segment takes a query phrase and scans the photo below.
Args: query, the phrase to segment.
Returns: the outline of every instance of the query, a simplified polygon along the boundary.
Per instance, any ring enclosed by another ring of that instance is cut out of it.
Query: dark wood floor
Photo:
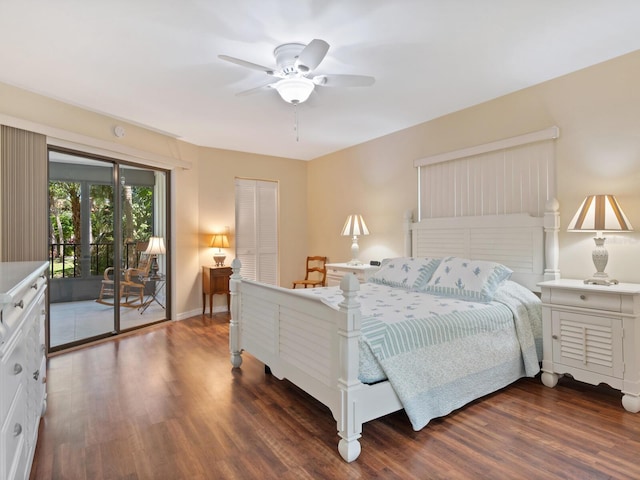
[[[541,385],[538,379],[526,379],[432,423],[418,433],[413,431],[403,411],[365,424],[362,441],[362,453],[356,462],[347,465],[338,455],[336,425],[329,410],[290,384],[265,375],[263,365],[245,353],[242,369],[233,371],[228,360],[227,315],[198,317],[176,322],[49,359],[48,388],[48,410],[42,424],[31,479],[300,479],[431,479],[448,478],[499,479],[533,479],[556,478],[583,479],[640,478],[640,414],[626,413],[620,403],[620,393],[607,388],[587,386],[564,378],[554,390]]]

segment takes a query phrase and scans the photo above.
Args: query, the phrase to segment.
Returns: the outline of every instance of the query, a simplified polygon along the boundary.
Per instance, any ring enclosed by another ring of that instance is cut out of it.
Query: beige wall
[[[278,182],[280,213],[279,231],[280,285],[289,287],[292,281],[304,275],[304,263],[307,251],[307,162],[217,149],[201,148],[199,161],[196,167],[199,193],[197,207],[200,216],[198,235],[199,260],[201,265],[209,265],[213,263],[212,258],[213,250],[208,245],[212,233],[223,231],[228,226],[230,230],[230,248],[226,249],[227,259],[225,263],[229,265],[234,256],[235,210],[235,192],[234,181],[235,177],[274,181]],[[217,305],[227,301],[220,296],[215,299]]]
[[[350,241],[338,235],[346,215],[352,212],[363,214],[372,234],[360,239],[360,259],[365,261],[403,254],[402,213],[409,209],[416,211],[417,175],[412,165],[415,159],[515,136],[555,125],[560,126],[561,136],[557,143],[557,186],[562,218],[560,265],[563,277],[589,277],[595,271],[590,257],[593,243],[591,234],[566,233],[567,225],[585,195],[595,193],[612,193],[617,195],[632,224],[640,231],[640,70],[640,51],[446,116],[313,161],[309,164],[309,217],[315,220],[309,224],[309,247],[311,252],[327,254],[333,261],[348,261]],[[640,233],[607,235],[610,259],[606,272],[622,281],[640,282]]]

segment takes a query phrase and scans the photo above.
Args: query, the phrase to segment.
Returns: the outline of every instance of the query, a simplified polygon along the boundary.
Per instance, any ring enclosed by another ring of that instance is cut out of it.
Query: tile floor
[[[110,332],[114,330],[114,307],[102,304],[90,300],[76,302],[54,303],[50,304],[50,347],[55,347]],[[164,308],[154,301],[143,312],[141,308],[133,308],[121,307],[120,319],[122,331],[123,330],[166,319],[166,313]],[[160,298],[161,303],[165,304],[164,298]]]

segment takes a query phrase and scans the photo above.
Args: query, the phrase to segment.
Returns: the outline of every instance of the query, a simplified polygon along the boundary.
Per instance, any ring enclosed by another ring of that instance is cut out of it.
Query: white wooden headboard
[[[511,279],[536,292],[541,290],[536,284],[541,281],[560,278],[558,267],[558,240],[559,220],[558,205],[556,201],[551,201],[544,217],[534,217],[528,214],[493,215],[424,219],[419,222],[412,222],[411,214],[405,215],[405,255],[416,257],[435,257],[456,256],[470,259],[495,261],[504,264],[514,271]]]
[[[472,259],[497,261],[511,268],[514,272],[511,278],[532,290],[540,292],[537,282],[559,278],[558,261],[558,236],[559,224],[558,203],[555,199],[555,141],[559,136],[559,128],[554,126],[546,129],[486,144],[424,158],[414,161],[418,176],[418,223],[412,223],[411,214],[405,215],[405,256],[433,257],[456,256]]]

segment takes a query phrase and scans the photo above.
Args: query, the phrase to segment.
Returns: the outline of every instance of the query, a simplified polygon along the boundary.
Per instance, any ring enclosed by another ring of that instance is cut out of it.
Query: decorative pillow
[[[478,260],[471,260],[455,257],[445,257],[441,262],[426,286],[426,291],[433,294],[453,297],[461,299],[486,303],[491,302],[499,286],[512,275],[512,270],[505,266],[494,262]]]
[[[440,259],[400,257],[383,260],[381,268],[369,278],[370,282],[389,286],[415,290],[423,288],[438,266]]]

